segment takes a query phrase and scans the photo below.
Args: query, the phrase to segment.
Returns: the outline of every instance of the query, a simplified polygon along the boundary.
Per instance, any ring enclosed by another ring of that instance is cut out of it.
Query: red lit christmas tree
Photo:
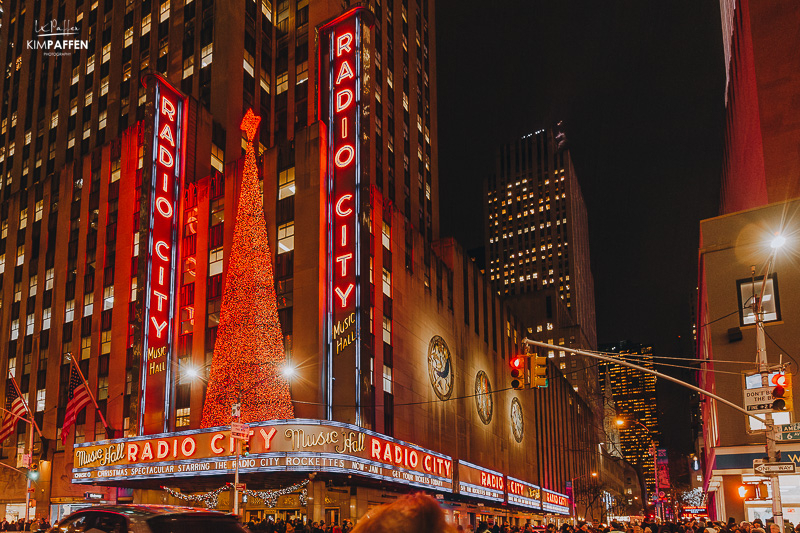
[[[242,182],[218,330],[203,413],[201,427],[228,425],[231,421],[231,405],[241,400],[241,422],[292,418],[294,414],[287,382],[281,372],[286,363],[282,332],[278,317],[272,265],[266,226],[259,187],[254,142],[260,119],[249,109],[240,126],[248,139]]]

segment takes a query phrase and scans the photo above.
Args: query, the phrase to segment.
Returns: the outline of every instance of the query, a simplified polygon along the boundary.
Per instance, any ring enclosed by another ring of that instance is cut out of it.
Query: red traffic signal
[[[509,363],[512,370],[511,371],[512,380],[511,385],[513,389],[524,389],[526,357],[522,356],[515,356],[510,359]]]
[[[774,386],[771,392],[772,398],[773,398],[772,409],[776,411],[783,411],[787,410],[787,386],[788,382],[786,374],[781,373],[777,373],[772,376],[771,381]]]
[[[781,387],[785,387],[787,382],[787,378],[785,374],[781,373],[777,373],[772,376],[771,381],[773,385],[776,385]]]

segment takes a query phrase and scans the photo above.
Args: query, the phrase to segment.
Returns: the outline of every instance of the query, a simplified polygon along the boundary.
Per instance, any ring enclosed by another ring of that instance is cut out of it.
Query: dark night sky
[[[520,0],[437,0],[437,50],[441,235],[454,236],[468,249],[483,245],[482,183],[492,168],[494,152],[500,144],[563,119],[572,155],[588,209],[599,343],[624,339],[653,345],[657,355],[694,357],[691,329],[696,281],[699,220],[717,215],[724,121],[724,75],[720,16],[718,0],[695,0],[591,2]],[[685,452],[690,444],[687,392],[659,383],[659,399],[665,445]]]

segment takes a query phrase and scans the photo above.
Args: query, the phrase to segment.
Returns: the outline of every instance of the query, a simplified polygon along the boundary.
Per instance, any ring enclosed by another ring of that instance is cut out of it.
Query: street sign
[[[26,468],[30,467],[31,463],[31,454],[23,454],[22,457],[22,462],[21,466]]]
[[[249,440],[250,434],[250,428],[248,424],[241,423],[235,422],[231,422],[231,437],[242,440]]]
[[[234,485],[237,491],[241,492],[245,490],[246,490],[246,484],[244,483],[239,483]]]
[[[779,463],[772,463],[754,464],[754,471],[761,474],[794,474],[796,470],[795,464],[791,462],[781,462]]]
[[[772,397],[772,387],[759,387],[761,388],[747,389],[744,390],[744,406],[746,411],[752,413],[768,413],[773,412],[772,405],[774,399]]]
[[[234,418],[238,419],[240,417],[241,407],[241,403],[236,402],[238,403],[233,403],[231,406],[231,417]]]
[[[776,428],[777,432],[776,436],[776,440],[781,441],[793,441],[800,440],[800,423],[795,423],[791,424],[777,425]]]

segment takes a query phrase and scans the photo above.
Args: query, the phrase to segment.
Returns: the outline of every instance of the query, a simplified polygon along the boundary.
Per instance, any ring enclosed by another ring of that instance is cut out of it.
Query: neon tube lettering
[[[350,52],[352,47],[350,47],[353,37],[352,33],[346,33],[341,35],[337,39],[337,57],[340,57],[342,52],[345,51]]]
[[[170,245],[163,241],[157,241],[154,247],[156,254],[158,257],[165,261],[169,261],[169,257],[167,256],[165,252],[161,252],[163,247],[168,252],[170,248]]]
[[[353,99],[353,92],[349,89],[343,89],[336,94],[336,111],[339,112],[345,111],[352,103]]]
[[[340,263],[341,267],[341,276],[343,277],[347,275],[347,267],[346,265],[348,260],[353,258],[353,253],[349,253],[343,255],[336,258],[336,262]]]
[[[347,117],[343,117],[341,123],[341,136],[343,139],[348,137],[348,124]]]
[[[347,229],[345,225],[341,226],[341,246],[346,246],[347,242]]]
[[[165,166],[170,168],[174,166],[174,160],[172,155],[168,149],[164,146],[159,146],[159,155],[158,159],[159,163]]]
[[[172,204],[166,198],[162,197],[158,197],[156,200],[156,207],[159,213],[164,217],[171,220],[173,213]]]
[[[335,162],[338,168],[342,168],[346,167],[353,162],[355,154],[354,149],[351,145],[343,145],[337,152],[335,156]],[[343,160],[343,153],[345,158]]]
[[[162,311],[163,309],[163,302],[167,299],[167,295],[164,294],[154,290],[153,294],[158,300],[157,305],[158,311]]]
[[[354,283],[350,283],[345,291],[343,291],[338,287],[335,288],[335,292],[340,299],[340,305],[343,309],[347,307],[347,301],[354,287]]]
[[[162,332],[166,326],[167,325],[167,321],[166,320],[162,321],[159,325],[155,317],[151,317],[151,321],[153,325],[156,329],[156,335],[159,340],[162,336]]]
[[[353,195],[348,193],[341,196],[336,203],[336,214],[340,216],[347,216],[353,213],[353,209],[351,207],[343,208],[343,203],[346,201],[352,200]]]
[[[170,121],[174,121],[175,117],[176,110],[174,104],[165,97],[162,96],[161,109],[161,113],[167,116]]]
[[[170,125],[167,123],[165,123],[160,133],[159,134],[159,138],[166,140],[174,147],[175,143]]]
[[[347,61],[343,61],[338,74],[335,84],[337,85],[341,83],[345,79],[354,79],[354,74],[352,69]]]

